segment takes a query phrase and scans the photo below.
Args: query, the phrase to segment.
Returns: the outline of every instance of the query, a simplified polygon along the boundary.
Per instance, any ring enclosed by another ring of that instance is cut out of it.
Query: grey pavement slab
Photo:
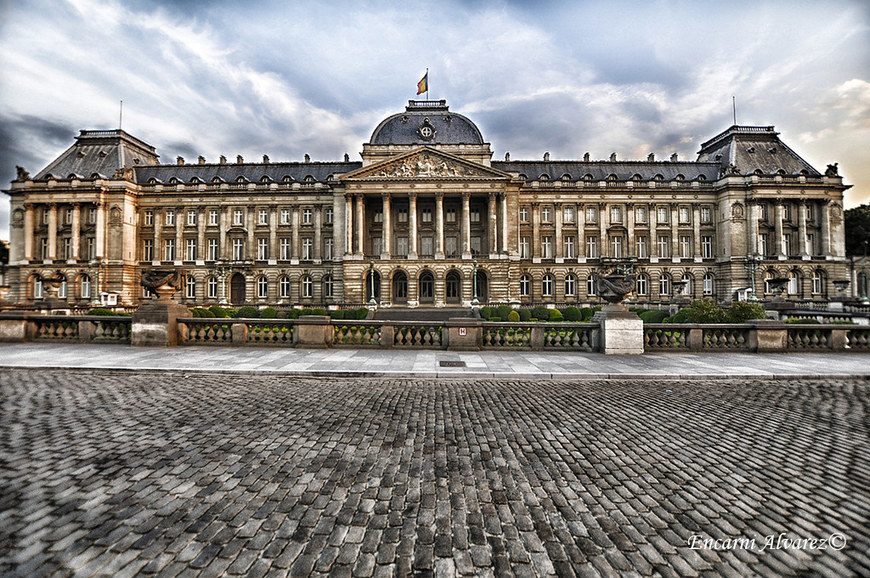
[[[92,369],[128,369],[266,372],[303,375],[348,376],[434,377],[445,376],[572,378],[651,376],[674,378],[748,376],[786,377],[791,376],[870,376],[870,353],[782,353],[770,354],[736,353],[651,353],[635,356],[571,352],[545,352],[516,350],[460,352],[433,350],[326,349],[316,350],[244,347],[217,347],[197,346],[170,348],[136,348],[126,345],[111,345],[56,343],[29,343],[25,344],[0,344],[0,367],[58,367]],[[462,361],[464,367],[444,367],[441,361]]]
[[[180,369],[138,370],[14,368],[0,369],[0,575],[5,576],[510,576],[870,576],[870,486],[870,381],[862,377],[770,378],[764,375],[676,381],[660,377],[569,380],[535,378],[317,377],[262,371],[244,373]],[[124,357],[129,368],[156,361],[128,348],[91,348],[105,358]],[[451,360],[509,362],[512,354],[450,354]],[[212,350],[181,361],[233,361],[234,354]],[[332,352],[294,352],[320,363]],[[387,352],[392,364],[410,360],[406,352]],[[535,368],[552,360],[551,356],[529,355]],[[50,361],[77,359],[74,347]],[[339,356],[351,363],[358,354],[344,351]],[[260,358],[276,360],[273,349]]]

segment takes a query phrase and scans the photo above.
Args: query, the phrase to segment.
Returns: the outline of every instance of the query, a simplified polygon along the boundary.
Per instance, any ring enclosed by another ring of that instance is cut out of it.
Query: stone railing
[[[870,351],[870,327],[853,325],[822,324],[804,325],[768,322],[742,324],[644,324],[644,351],[740,351],[749,352],[804,351]]]
[[[50,315],[38,315],[12,312],[0,314],[0,341],[16,341],[20,342],[37,341],[118,343],[130,343],[132,320],[129,316],[92,316],[80,315],[72,316]]]
[[[599,347],[599,325],[595,323],[511,323],[483,322],[481,326],[481,347],[486,348],[512,348],[553,349],[587,351],[597,351]]]

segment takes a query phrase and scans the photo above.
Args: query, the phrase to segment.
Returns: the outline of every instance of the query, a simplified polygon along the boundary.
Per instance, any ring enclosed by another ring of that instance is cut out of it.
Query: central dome
[[[373,132],[369,144],[374,145],[480,145],[485,144],[480,131],[472,121],[464,116],[449,112],[446,100],[428,101],[420,101],[410,100],[405,112],[390,116],[380,123]]]

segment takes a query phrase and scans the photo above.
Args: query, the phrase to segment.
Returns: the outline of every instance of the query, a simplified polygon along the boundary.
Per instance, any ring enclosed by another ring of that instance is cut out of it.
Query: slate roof
[[[760,127],[735,125],[701,145],[698,160],[718,162],[724,166],[735,165],[740,174],[749,175],[756,171],[769,175],[782,171],[787,175],[798,175],[804,170],[808,176],[820,176],[819,172],[781,141],[773,126]]]
[[[137,183],[146,184],[153,178],[164,184],[174,177],[184,183],[190,183],[195,177],[209,183],[216,177],[228,183],[237,182],[240,176],[249,182],[258,182],[265,176],[271,181],[282,182],[288,175],[293,182],[304,182],[309,175],[317,182],[326,182],[329,177],[346,173],[363,167],[361,162],[291,162],[281,163],[280,162],[265,164],[244,163],[166,165],[136,168]]]
[[[103,178],[112,178],[117,168],[146,166],[158,164],[158,156],[153,147],[121,130],[90,131],[82,130],[73,145],[33,178],[37,180],[44,180],[50,175],[57,179],[66,179],[73,175],[88,180],[94,175],[99,175]]]
[[[481,133],[477,126],[465,116],[450,112],[445,100],[433,101],[417,101],[411,100],[404,113],[395,114],[382,121],[375,129],[370,140],[371,145],[386,145],[390,144],[403,145],[474,144],[485,144]],[[435,132],[434,137],[430,139],[423,138],[419,131],[427,120]]]
[[[519,161],[492,161],[492,167],[499,170],[524,175],[529,180],[539,180],[541,175],[546,175],[548,180],[561,180],[565,174],[572,180],[583,180],[586,175],[591,175],[592,180],[604,180],[611,175],[616,175],[617,180],[624,181],[631,180],[636,175],[640,175],[641,180],[652,180],[659,174],[666,180],[672,180],[681,174],[686,181],[697,180],[701,175],[703,180],[715,180],[719,178],[720,165],[716,163],[649,161]]]

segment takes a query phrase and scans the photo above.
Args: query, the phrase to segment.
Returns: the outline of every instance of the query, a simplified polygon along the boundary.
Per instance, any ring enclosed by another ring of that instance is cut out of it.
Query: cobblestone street
[[[870,396],[864,379],[727,379],[692,381],[615,379],[576,381],[499,380],[327,379],[187,372],[32,369],[0,370],[0,575],[306,576],[508,575],[525,576],[847,576],[870,575]]]

